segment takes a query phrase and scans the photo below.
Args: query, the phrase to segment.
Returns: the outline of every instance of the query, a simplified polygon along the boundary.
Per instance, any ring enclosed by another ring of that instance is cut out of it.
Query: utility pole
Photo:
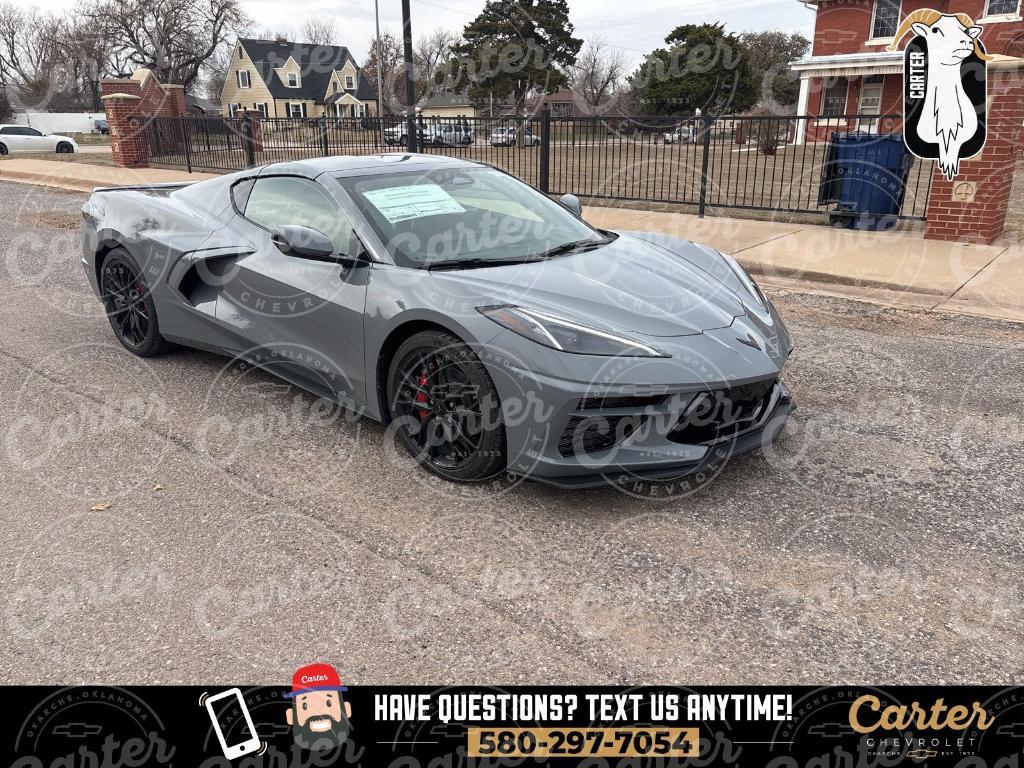
[[[415,106],[415,85],[413,75],[413,50],[410,8],[410,0],[402,0],[403,28],[404,60],[405,98],[407,135],[407,150],[411,153],[417,152],[417,138]]]
[[[382,152],[385,145],[385,132],[384,115],[382,105],[383,94],[382,77],[382,58],[381,41],[379,19],[379,0],[375,0],[376,47],[377,71],[377,116]]]

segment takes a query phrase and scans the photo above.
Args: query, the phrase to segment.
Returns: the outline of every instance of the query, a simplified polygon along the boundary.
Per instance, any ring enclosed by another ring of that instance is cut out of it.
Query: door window
[[[353,229],[351,223],[323,187],[307,178],[285,176],[257,178],[245,204],[244,217],[269,230],[284,225],[300,225],[315,228],[329,237],[337,254],[348,254],[352,252]]]

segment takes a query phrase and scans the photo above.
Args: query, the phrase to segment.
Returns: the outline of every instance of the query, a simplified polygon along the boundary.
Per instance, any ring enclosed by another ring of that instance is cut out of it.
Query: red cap
[[[315,691],[333,690],[344,691],[348,689],[342,684],[339,674],[333,666],[325,663],[314,663],[298,668],[292,677],[292,691],[284,694],[284,698],[292,698],[299,695]]]

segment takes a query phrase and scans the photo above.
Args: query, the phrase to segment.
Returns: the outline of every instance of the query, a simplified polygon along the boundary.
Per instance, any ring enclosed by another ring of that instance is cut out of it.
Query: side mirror
[[[331,240],[323,233],[313,228],[299,225],[281,225],[272,232],[271,241],[285,255],[294,257],[333,262],[338,260]]]
[[[571,212],[577,217],[582,218],[582,206],[578,197],[572,194],[564,194],[559,199],[560,204]]]

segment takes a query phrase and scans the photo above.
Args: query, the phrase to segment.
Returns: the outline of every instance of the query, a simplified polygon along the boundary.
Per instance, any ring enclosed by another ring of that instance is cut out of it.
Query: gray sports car
[[[555,201],[517,179],[485,164],[437,156],[394,154],[369,157],[336,157],[268,165],[193,184],[95,190],[83,209],[83,265],[120,342],[135,355],[151,356],[179,344],[246,359],[299,386],[388,425],[391,434],[426,468],[450,480],[475,481],[520,475],[566,487],[592,487],[625,478],[664,479],[700,472],[774,440],[795,404],[778,376],[791,350],[789,335],[771,302],[734,259],[705,246],[657,234],[598,230],[584,222],[576,197]]]

